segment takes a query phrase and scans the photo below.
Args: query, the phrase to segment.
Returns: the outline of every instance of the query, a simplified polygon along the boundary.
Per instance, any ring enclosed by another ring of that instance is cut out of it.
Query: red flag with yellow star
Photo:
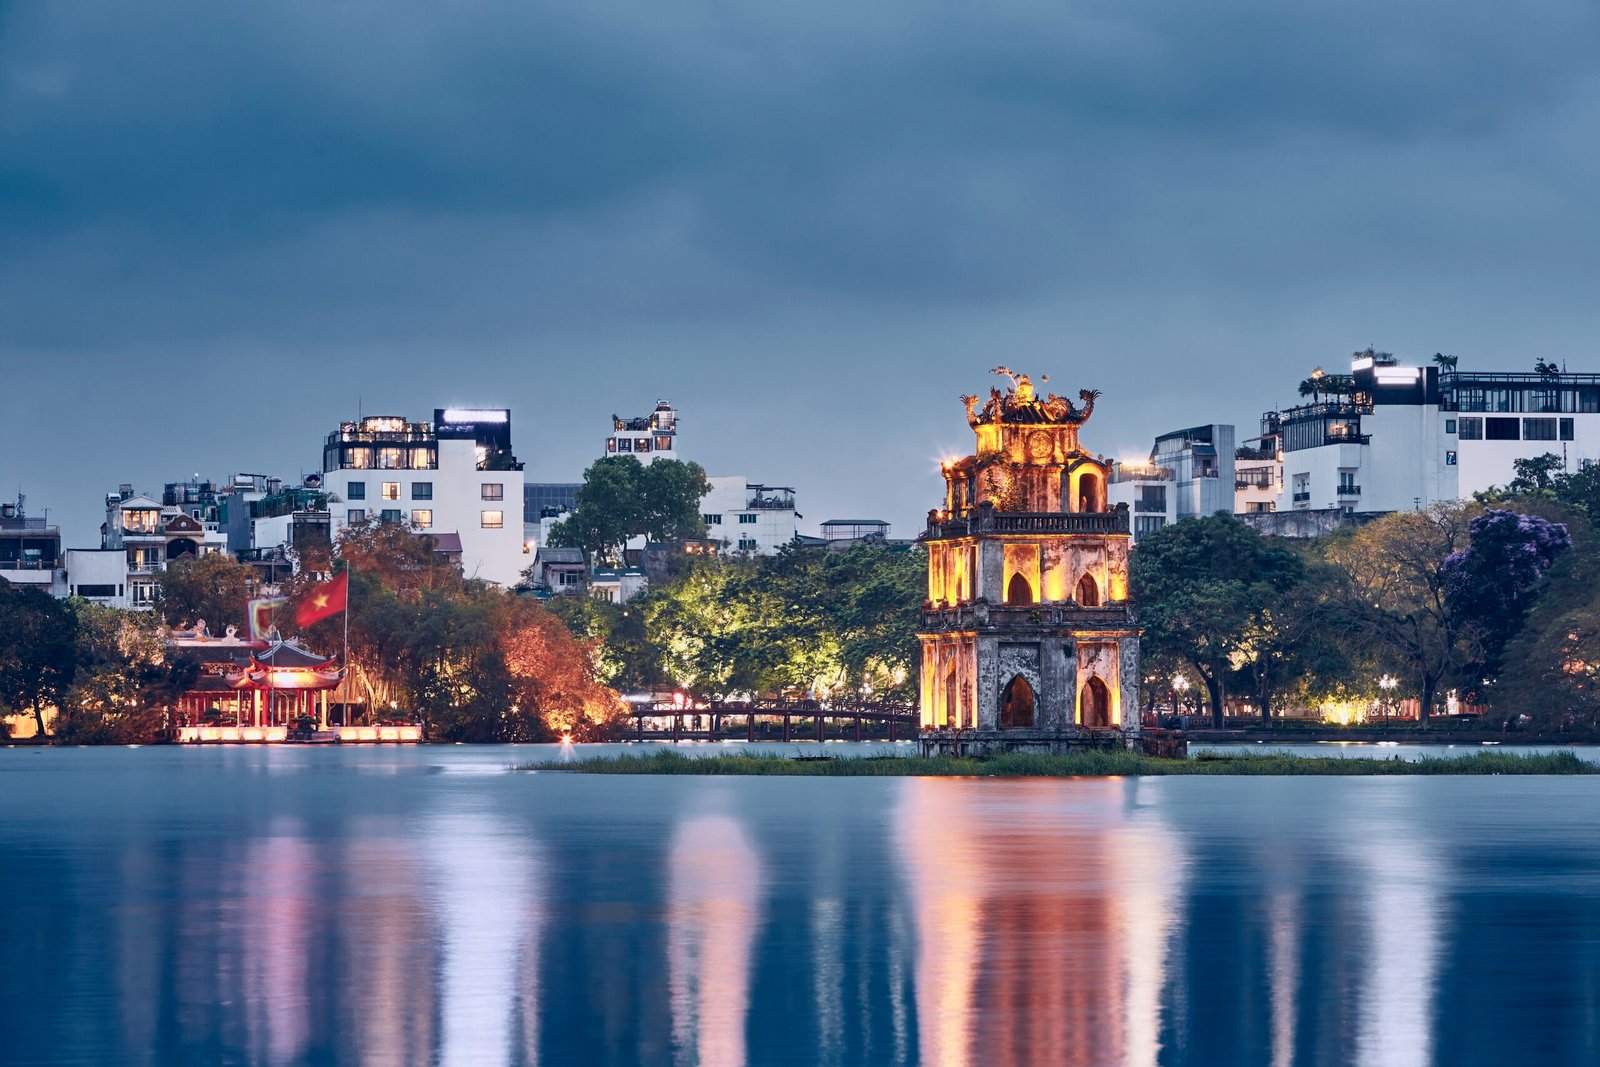
[[[314,587],[309,597],[298,606],[295,615],[296,625],[302,629],[344,611],[347,605],[348,571],[342,571],[338,576]]]

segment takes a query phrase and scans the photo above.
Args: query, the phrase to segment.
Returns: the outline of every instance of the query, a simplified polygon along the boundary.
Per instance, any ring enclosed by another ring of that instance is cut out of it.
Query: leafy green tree
[[[645,536],[657,541],[678,541],[705,536],[705,526],[698,505],[711,486],[699,464],[674,460],[657,460],[647,466],[632,455],[603,457],[586,469],[573,512],[552,529],[552,544],[581,547],[594,559],[619,563],[626,543],[635,536]]]
[[[1337,598],[1343,628],[1352,642],[1364,643],[1380,665],[1415,680],[1420,694],[1424,726],[1438,691],[1446,682],[1470,683],[1472,666],[1482,660],[1486,634],[1451,595],[1452,569],[1449,558],[1469,545],[1471,521],[1482,511],[1478,506],[1451,503],[1419,511],[1389,513],[1333,543],[1327,557],[1340,573]]]
[[[16,711],[32,711],[39,738],[46,736],[45,709],[58,706],[72,682],[76,669],[76,621],[70,606],[38,588],[0,585],[0,703]]]
[[[71,602],[76,619],[76,669],[73,683],[62,700],[55,726],[56,741],[71,744],[118,744],[151,743],[164,739],[168,710],[199,676],[200,668],[188,655],[174,654],[166,645],[158,628],[159,618],[151,613],[112,609],[77,600]]]
[[[1453,371],[1457,368],[1458,362],[1458,357],[1436,352],[1432,358],[1432,362],[1443,371]]]
[[[212,633],[220,636],[229,624],[244,629],[246,624],[247,602],[256,592],[258,575],[255,569],[224,554],[210,554],[205,556],[175,561],[157,576],[156,608],[169,624],[175,626],[190,624],[203,619]]]
[[[1215,725],[1224,724],[1227,677],[1236,664],[1254,657],[1263,660],[1263,671],[1270,677],[1268,662],[1281,654],[1272,634],[1273,612],[1281,597],[1303,577],[1303,563],[1293,551],[1262,537],[1256,530],[1226,512],[1207,517],[1170,524],[1141,541],[1130,562],[1130,582],[1147,644],[1153,652],[1183,659],[1194,669],[1206,687]]]

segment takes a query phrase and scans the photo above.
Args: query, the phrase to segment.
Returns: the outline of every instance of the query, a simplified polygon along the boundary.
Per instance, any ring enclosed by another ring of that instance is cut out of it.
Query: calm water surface
[[[527,748],[422,747],[378,749],[0,750],[0,1062],[8,1065],[601,1064],[1589,1064],[1600,1058],[1600,786],[1584,778],[1189,778],[1037,781],[588,777],[507,769],[533,757]]]

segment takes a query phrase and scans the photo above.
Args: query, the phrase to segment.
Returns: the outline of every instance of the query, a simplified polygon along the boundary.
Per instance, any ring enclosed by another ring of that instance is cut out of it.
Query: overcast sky
[[[425,419],[445,403],[508,406],[530,480],[576,480],[617,414],[645,414],[661,396],[681,407],[685,452],[710,470],[798,488],[803,528],[833,516],[885,517],[910,536],[939,497],[936,457],[971,445],[957,394],[986,390],[996,362],[1051,377],[1057,392],[1105,391],[1084,443],[1110,456],[1146,453],[1157,432],[1208,421],[1234,421],[1244,438],[1314,365],[1337,367],[1370,342],[1416,361],[1442,349],[1470,367],[1530,369],[1537,356],[1600,372],[1593,341],[1600,318],[1600,16],[1590,1],[1059,0],[1053,3],[813,2],[290,2],[247,4],[0,1],[0,491],[61,522],[69,546],[93,545],[107,489],[246,470],[298,475],[319,465],[321,436],[361,409]]]

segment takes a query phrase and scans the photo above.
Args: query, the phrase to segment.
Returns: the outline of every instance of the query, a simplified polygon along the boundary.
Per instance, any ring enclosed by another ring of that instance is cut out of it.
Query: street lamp
[[[1174,716],[1178,716],[1180,702],[1186,695],[1190,684],[1185,676],[1178,674],[1172,678],[1171,684],[1173,689]]]
[[[1379,678],[1378,684],[1384,695],[1380,700],[1380,708],[1383,719],[1387,721],[1389,714],[1389,708],[1392,703],[1393,693],[1399,683],[1393,675],[1386,674]]]

